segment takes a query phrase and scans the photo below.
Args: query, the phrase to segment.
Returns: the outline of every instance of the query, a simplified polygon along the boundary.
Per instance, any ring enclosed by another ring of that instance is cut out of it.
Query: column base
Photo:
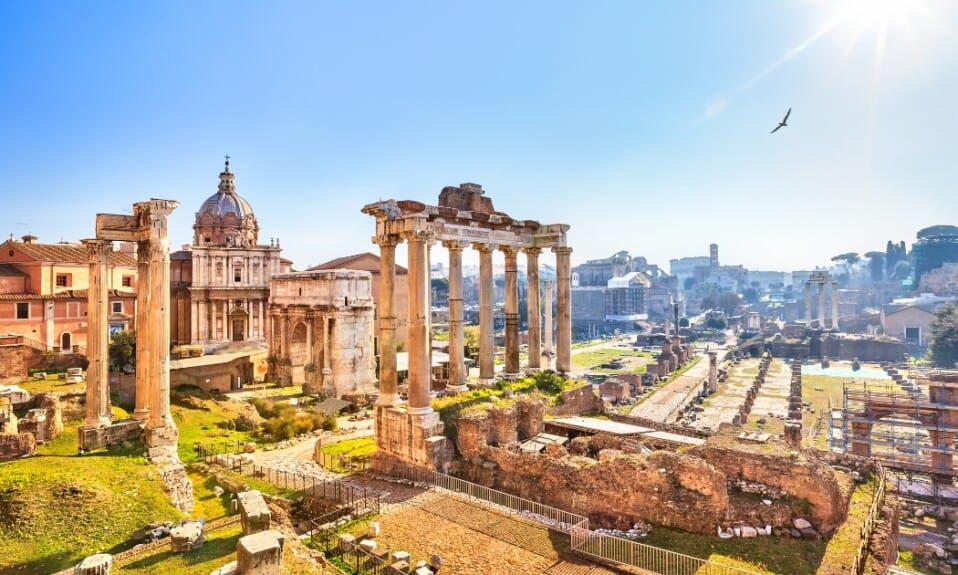
[[[503,378],[510,381],[514,381],[518,379],[522,376],[522,374],[518,372],[514,373],[503,373],[499,375]]]
[[[406,410],[410,415],[423,416],[430,414],[434,412],[433,408],[431,406],[419,407],[415,407],[407,406]]]
[[[178,431],[175,426],[159,426],[146,429],[144,436],[144,442],[148,448],[169,447],[176,447],[178,440]]]
[[[488,387],[492,386],[495,382],[495,378],[485,378],[481,377],[478,379],[477,386],[478,388]]]
[[[375,405],[378,407],[392,407],[399,404],[401,400],[400,399],[397,393],[392,393],[390,394],[380,395]]]
[[[374,458],[381,458],[387,460],[394,460],[435,470],[444,471],[451,461],[455,450],[451,441],[442,434],[444,427],[437,412],[418,414],[399,409],[384,407],[377,407],[375,413],[375,434],[378,450]]]
[[[83,425],[78,428],[78,451],[82,453],[109,446],[137,437],[142,431],[142,423],[135,420],[124,420],[119,422],[105,426],[91,426]]]
[[[132,418],[138,421],[148,421],[150,412],[149,409],[138,409],[133,412]]]
[[[462,385],[446,385],[445,391],[449,394],[455,394],[464,393],[469,391],[469,387],[464,384]]]

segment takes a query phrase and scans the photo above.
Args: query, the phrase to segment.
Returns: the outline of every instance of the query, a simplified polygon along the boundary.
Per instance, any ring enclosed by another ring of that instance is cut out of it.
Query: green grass
[[[639,358],[643,358],[651,361],[652,357],[650,353],[644,352],[630,348],[612,347],[599,349],[580,353],[572,355],[571,360],[573,367],[600,372],[604,371],[609,372],[617,372],[622,370],[600,368],[599,366],[617,359]]]
[[[276,485],[254,476],[219,468],[217,468],[215,474],[224,478],[239,484],[248,486],[251,490],[257,490],[265,494],[290,499],[294,499],[302,495],[301,491]],[[283,477],[282,472],[278,472],[276,477]]]
[[[168,546],[162,546],[156,550],[137,555],[115,566],[111,573],[121,573],[125,575],[207,575],[214,570],[236,559],[235,549],[237,540],[242,536],[241,527],[238,523],[204,533],[204,542],[201,548],[184,553],[173,553]]]
[[[847,518],[828,542],[821,564],[823,574],[837,574],[847,572],[856,553],[861,539],[860,533],[878,486],[877,480],[874,479],[868,482],[858,485],[852,493]]]
[[[351,457],[363,457],[370,456],[376,452],[376,445],[374,437],[363,437],[359,438],[349,439],[321,447],[321,451],[330,455],[339,455]]]
[[[37,380],[33,378],[27,379],[17,385],[32,394],[51,392],[57,392],[61,393],[77,391],[81,391],[85,389],[85,383],[68,384],[65,380],[61,380],[54,374],[49,374],[45,380]]]
[[[65,423],[63,435],[38,448],[38,457],[0,463],[0,565],[0,575],[51,573],[78,563],[83,557],[96,552],[118,552],[138,542],[130,540],[133,533],[150,522],[179,519],[181,515],[171,504],[163,489],[162,482],[155,469],[142,457],[143,447],[132,441],[128,448],[118,447],[83,456],[76,455],[77,429],[79,422]]]
[[[238,409],[230,409],[230,402],[218,402],[200,395],[189,398],[190,404],[183,402],[172,403],[171,408],[174,421],[179,431],[178,452],[180,459],[185,463],[197,461],[198,457],[195,447],[198,444],[214,444],[250,440],[248,432],[232,430],[226,423],[235,419],[238,414]]]
[[[656,526],[642,543],[665,548],[680,553],[766,574],[812,575],[816,572],[824,550],[824,543],[763,536],[755,538],[736,538],[723,540],[711,535],[698,535]]]

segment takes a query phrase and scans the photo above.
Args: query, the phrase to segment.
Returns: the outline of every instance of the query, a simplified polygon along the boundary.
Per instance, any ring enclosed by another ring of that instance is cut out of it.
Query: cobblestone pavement
[[[647,399],[633,409],[630,414],[633,416],[640,417],[663,423],[675,423],[675,413],[687,402],[690,395],[701,388],[702,381],[708,378],[709,361],[705,358],[699,355],[699,361],[687,371],[668,384],[658,389]]]
[[[749,358],[730,368],[730,374],[727,382],[719,384],[718,392],[708,398],[704,412],[700,414],[694,424],[696,428],[709,427],[716,430],[721,423],[731,423],[745,401],[747,391],[751,386],[758,369],[759,359]],[[784,419],[787,414],[787,400],[790,389],[790,369],[780,360],[772,360],[766,378],[755,399],[750,415],[750,421],[763,417],[768,418],[777,416]]]

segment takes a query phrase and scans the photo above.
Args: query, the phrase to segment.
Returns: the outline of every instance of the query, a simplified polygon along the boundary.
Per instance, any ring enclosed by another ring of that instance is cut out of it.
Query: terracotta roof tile
[[[28,277],[28,275],[15,267],[11,264],[4,263],[0,263],[0,276],[5,277]]]
[[[89,264],[89,258],[87,250],[84,246],[77,244],[53,244],[25,243],[7,240],[2,246],[17,249],[29,257],[41,262],[77,264]],[[110,264],[118,266],[128,266],[133,267],[137,266],[135,258],[128,254],[116,251],[112,251],[109,256]]]
[[[58,300],[69,300],[73,299],[86,300],[88,296],[87,289],[80,290],[70,290],[60,291],[50,295],[44,295],[33,293],[16,293],[0,294],[0,301],[32,301],[53,299]],[[123,290],[109,290],[109,297],[126,298],[136,298],[135,292]]]

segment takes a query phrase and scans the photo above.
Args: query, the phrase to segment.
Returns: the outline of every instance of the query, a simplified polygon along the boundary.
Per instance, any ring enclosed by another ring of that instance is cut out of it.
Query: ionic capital
[[[505,258],[510,258],[515,259],[520,250],[513,246],[503,246],[498,249],[507,257]]]
[[[432,243],[434,240],[433,234],[426,230],[415,229],[404,231],[399,234],[402,239],[407,242],[417,242]]]
[[[444,247],[451,251],[461,251],[471,246],[468,242],[457,241],[453,240],[447,240],[441,242],[443,247]]]
[[[388,234],[384,235],[380,235],[372,237],[372,243],[376,244],[382,248],[395,248],[401,240],[398,235],[394,234]]]
[[[86,248],[91,261],[98,261],[104,258],[108,257],[110,251],[112,251],[112,242],[106,240],[94,239],[85,239],[80,241]]]
[[[472,245],[473,249],[481,253],[489,253],[497,249],[498,246],[496,244],[480,243],[473,243]]]
[[[522,248],[522,252],[529,258],[536,258],[542,253],[542,249],[538,247],[525,247],[527,248]]]
[[[569,256],[573,252],[573,248],[568,246],[556,246],[551,249],[556,255],[565,256]]]

